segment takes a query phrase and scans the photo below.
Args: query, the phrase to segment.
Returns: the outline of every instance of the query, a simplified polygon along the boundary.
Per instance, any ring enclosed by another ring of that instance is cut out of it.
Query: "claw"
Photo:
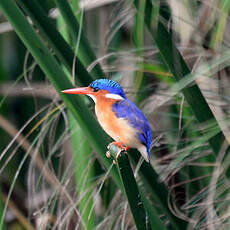
[[[106,152],[106,157],[109,158],[111,157],[111,155],[109,151]]]
[[[111,145],[111,142],[107,147],[107,149],[110,149]]]

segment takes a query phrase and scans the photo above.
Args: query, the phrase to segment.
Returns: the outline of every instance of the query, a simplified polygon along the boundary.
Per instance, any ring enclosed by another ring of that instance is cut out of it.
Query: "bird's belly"
[[[124,143],[126,145],[132,148],[138,148],[140,144],[140,142],[137,136],[137,134],[136,129],[129,125],[128,121],[122,118],[117,118],[113,112],[99,112],[96,108],[96,112],[97,118],[100,124],[107,134],[112,137],[115,141]]]

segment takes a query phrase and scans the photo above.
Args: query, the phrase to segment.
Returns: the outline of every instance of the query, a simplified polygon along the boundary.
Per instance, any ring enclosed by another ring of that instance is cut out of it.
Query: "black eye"
[[[96,88],[93,88],[93,92],[96,92],[100,90],[98,87],[94,87]]]

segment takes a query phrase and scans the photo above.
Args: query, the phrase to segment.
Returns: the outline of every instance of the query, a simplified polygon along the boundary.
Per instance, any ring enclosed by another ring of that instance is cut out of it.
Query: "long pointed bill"
[[[79,87],[81,88],[76,88],[64,90],[63,89],[62,93],[73,94],[92,94],[93,92],[91,88],[89,87]]]

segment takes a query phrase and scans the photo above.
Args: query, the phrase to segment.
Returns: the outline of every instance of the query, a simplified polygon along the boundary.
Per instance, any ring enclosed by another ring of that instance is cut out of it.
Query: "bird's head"
[[[103,97],[117,100],[121,100],[126,98],[126,96],[121,86],[116,82],[112,80],[104,79],[98,79],[94,81],[87,87],[85,87],[75,88],[61,91],[64,93],[73,94],[85,94],[89,96],[96,102],[97,98],[99,97]]]

